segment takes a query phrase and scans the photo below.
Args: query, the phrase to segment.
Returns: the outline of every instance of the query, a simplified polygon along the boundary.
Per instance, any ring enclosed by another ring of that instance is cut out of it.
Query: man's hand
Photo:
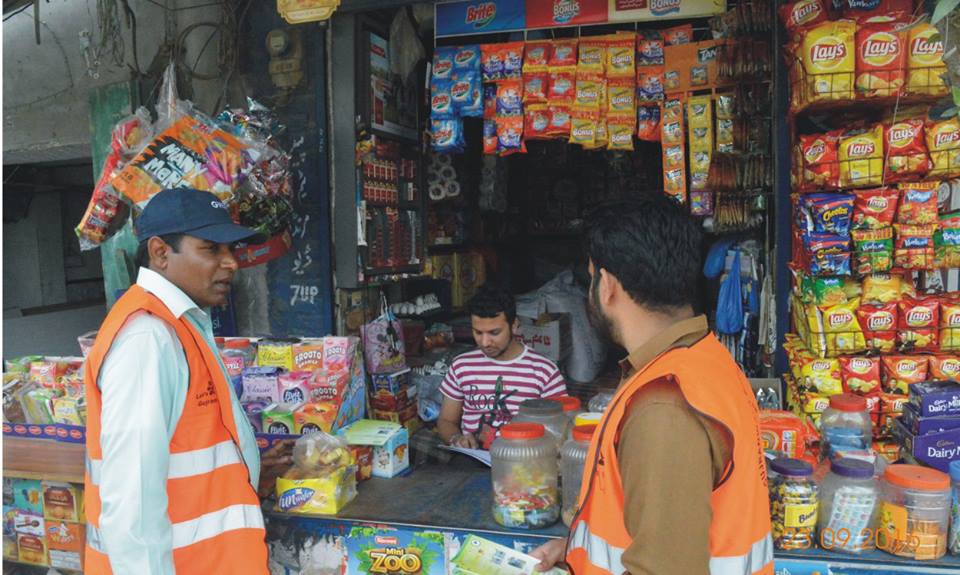
[[[565,556],[566,539],[553,539],[537,548],[530,553],[531,556],[540,560],[537,570],[542,572],[547,571],[556,566],[563,561]]]
[[[261,455],[261,469],[258,493],[261,498],[269,497],[273,492],[275,488],[276,479],[290,468],[293,462],[292,451],[294,444],[294,440],[288,439],[279,442]]]
[[[479,447],[479,443],[476,437],[472,433],[465,434],[459,433],[451,437],[450,445],[463,448],[476,449]]]

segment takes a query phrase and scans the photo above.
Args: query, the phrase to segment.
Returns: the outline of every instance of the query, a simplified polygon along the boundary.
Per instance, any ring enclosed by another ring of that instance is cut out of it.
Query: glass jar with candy
[[[774,546],[779,549],[807,549],[813,546],[817,521],[819,489],[813,477],[813,466],[808,462],[791,458],[778,458],[770,464],[769,486],[770,492],[771,523]]]
[[[864,453],[870,448],[872,441],[872,424],[866,398],[852,394],[846,393],[831,396],[829,406],[824,412],[821,419],[821,456],[824,460],[851,453]]]

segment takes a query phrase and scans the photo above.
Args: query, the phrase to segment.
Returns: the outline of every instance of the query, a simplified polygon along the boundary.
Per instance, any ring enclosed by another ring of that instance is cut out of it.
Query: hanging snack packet
[[[789,2],[779,8],[780,17],[789,35],[793,35],[801,29],[815,25],[827,20],[827,12],[823,4],[823,0],[797,0],[799,1]]]
[[[859,191],[855,194],[854,208],[852,224],[853,229],[877,230],[889,227],[893,224],[897,209],[899,190],[888,188],[878,188],[869,190]]]
[[[636,105],[636,91],[632,76],[629,78],[620,78],[609,80],[607,86],[607,112],[608,116],[626,117],[633,124],[632,120],[636,117],[637,112]]]
[[[636,40],[633,33],[619,35],[607,43],[606,50],[606,58],[605,62],[606,74],[608,78],[623,78],[634,79],[636,70]]]
[[[544,139],[549,139],[550,116],[550,112],[546,104],[532,104],[524,107],[524,136],[525,140]]]
[[[462,120],[455,118],[438,119],[436,118],[431,120],[431,127],[432,147],[434,151],[446,153],[457,153],[462,152],[465,145],[462,128]]]
[[[486,119],[495,119],[497,114],[496,106],[497,94],[497,86],[494,84],[485,84],[482,86],[483,100],[483,117]]]
[[[485,118],[483,121],[483,154],[496,154],[498,145],[497,130],[497,123],[495,119],[491,118]]]
[[[546,72],[524,72],[523,79],[524,84],[523,91],[523,103],[548,103],[549,74]]]
[[[479,78],[476,72],[458,71],[454,73],[454,78],[450,87],[450,94],[454,110],[461,115],[463,110],[468,109],[472,110],[479,94],[480,84]]]
[[[855,299],[842,304],[818,308],[822,316],[822,330],[826,340],[827,356],[834,357],[841,354],[863,352],[866,347],[864,335],[856,316],[856,310],[859,306],[860,301]]]
[[[895,348],[897,337],[898,309],[896,301],[886,304],[863,304],[856,310],[859,323],[864,332],[865,340],[867,349],[884,353],[891,353]]]
[[[938,341],[940,321],[940,302],[936,296],[929,296],[916,298],[908,296],[903,298],[899,304],[899,310],[898,341],[902,349],[914,351],[935,351],[938,347]]]
[[[865,277],[863,281],[863,302],[869,304],[886,304],[897,301],[900,297],[904,289],[902,286],[903,282],[900,275],[883,273],[876,273]]]
[[[933,165],[929,158],[924,136],[924,121],[919,119],[913,119],[886,125],[884,130],[886,147],[885,182],[895,182],[922,176],[926,174]]]
[[[854,204],[854,196],[847,194],[812,194],[801,197],[801,209],[805,215],[807,231],[830,233],[845,236],[849,233]]]
[[[813,275],[826,275],[841,276],[850,275],[851,271],[850,263],[851,255],[849,249],[849,237],[822,233],[811,233],[803,235],[803,244],[810,261],[809,271]]]
[[[960,298],[946,296],[941,300],[940,349],[943,351],[956,351],[960,350]]]
[[[893,247],[893,227],[887,227],[876,230],[853,230],[852,234],[855,250],[855,269],[857,274],[864,275],[879,272],[887,272],[892,268],[894,252]]]
[[[584,110],[577,110],[572,113],[569,143],[576,144],[586,147],[595,146],[596,144],[597,121],[598,117],[597,113],[591,112]]]
[[[879,357],[847,356],[839,358],[843,383],[843,392],[864,395],[875,392],[880,390],[881,382],[881,366]]]
[[[592,75],[582,75],[578,73],[576,81],[574,106],[577,109],[600,113],[601,95],[604,88],[603,78]]]
[[[842,393],[842,378],[839,360],[835,358],[831,359],[803,358],[800,371],[801,376],[799,384],[806,389],[811,389],[828,396]]]
[[[639,106],[637,110],[637,136],[641,141],[656,142],[660,141],[660,106]]]
[[[664,55],[664,42],[662,34],[658,31],[652,30],[647,30],[638,32],[637,41],[637,60],[636,64],[638,68],[646,66],[662,66],[665,64]]]
[[[899,93],[905,82],[907,52],[905,48],[906,34],[898,31],[899,24],[890,23],[861,26],[856,33],[856,89],[858,97],[889,97]]]
[[[713,215],[714,211],[713,192],[705,191],[707,192],[690,192],[690,214],[697,217],[709,216]]]
[[[498,152],[503,155],[522,151],[522,141],[524,125],[524,120],[523,115],[515,115],[513,116],[503,116],[496,118],[497,126]]]
[[[909,270],[923,270],[934,269],[935,263],[935,250],[933,242],[933,237],[937,228],[936,224],[923,226],[902,224],[894,224],[897,234],[894,264],[897,267]]]
[[[960,119],[953,117],[948,120],[929,122],[926,127],[926,142],[933,165],[928,175],[937,178],[949,178],[960,176]]]
[[[480,46],[476,45],[465,45],[455,48],[453,62],[454,72],[460,71],[473,72],[480,72],[481,52]]]
[[[483,82],[495,82],[505,78],[504,69],[504,54],[501,48],[501,44],[483,44],[481,47],[481,69]]]
[[[605,69],[605,63],[606,41],[602,39],[593,39],[589,38],[582,38],[579,44],[578,49],[577,72],[578,76],[586,74],[599,75],[603,76]]]
[[[607,123],[607,119],[603,116],[599,116],[597,122],[595,143],[591,146],[585,146],[585,149],[597,149],[606,147],[609,142]]]
[[[548,136],[565,140],[569,138],[571,131],[571,114],[569,106],[548,104],[549,116]]]
[[[576,77],[574,73],[570,72],[551,72],[550,75],[548,99],[550,105],[573,105],[576,98]]]
[[[668,195],[672,196],[682,203],[686,198],[686,175],[683,167],[678,169],[664,170],[664,190]]]
[[[684,24],[661,31],[666,46],[675,46],[685,44],[693,43],[693,28],[692,24]]]
[[[456,49],[452,47],[437,47],[434,53],[432,68],[432,77],[433,81],[450,79],[452,74]]]
[[[953,212],[953,213],[941,215],[939,219],[939,228],[934,236],[934,241],[936,257],[936,268],[960,268],[960,212]]]
[[[938,222],[938,183],[934,182],[924,183],[900,183],[898,188],[901,195],[897,215],[898,224],[927,225]]]
[[[548,64],[551,71],[561,70],[570,71],[576,67],[578,56],[578,39],[557,39],[552,41],[552,51],[549,57]]]
[[[521,78],[522,70],[524,47],[523,41],[500,44],[503,56],[503,75],[505,79],[517,79]]]
[[[637,69],[637,97],[639,102],[658,102],[663,100],[664,96],[664,68],[661,66],[652,66]]]
[[[455,115],[455,107],[452,94],[453,81],[449,79],[432,81],[431,98],[431,117],[434,119],[442,119],[453,118]]]
[[[883,127],[879,124],[863,133],[853,133],[841,138],[838,149],[838,154],[840,162],[840,187],[849,187],[878,186],[883,183]]]
[[[690,151],[690,166],[691,178],[690,187],[691,191],[703,191],[707,189],[709,177],[709,171],[712,157],[710,150],[697,150],[691,146]],[[694,128],[690,131],[694,131],[704,130],[703,128]]]
[[[832,189],[838,187],[839,183],[838,139],[835,133],[802,135],[799,139],[801,152],[803,160],[803,189]]]
[[[607,147],[608,150],[623,150],[632,151],[634,148],[633,138],[634,134],[634,122],[631,118],[617,117],[610,117],[607,123],[608,142]]]
[[[960,376],[960,358],[954,355],[940,354],[929,356],[929,379],[942,381],[945,380],[952,380],[956,381]]]
[[[947,87],[943,77],[947,71],[943,60],[944,52],[944,43],[936,27],[925,22],[912,26],[909,30],[908,74],[907,93],[913,94],[939,96],[947,94]]]
[[[522,115],[522,105],[523,85],[521,80],[511,79],[513,80],[504,80],[499,83],[497,87],[497,112],[498,116],[509,116]]]
[[[524,52],[523,72],[544,72],[548,70],[549,63],[552,53],[552,49],[553,43],[549,40],[544,40],[540,41],[529,41],[525,43]]]
[[[805,76],[805,103],[834,100],[850,100],[854,99],[855,43],[856,24],[850,20],[826,21],[803,31],[800,47],[800,60]]]
[[[663,165],[665,170],[683,169],[684,165],[684,150],[683,146],[665,146],[663,150]]]
[[[734,121],[730,119],[724,119],[717,117],[716,150],[721,153],[735,153],[735,148]]]
[[[882,383],[885,390],[892,393],[908,394],[910,384],[924,382],[927,378],[929,362],[925,356],[889,355],[882,358]]]

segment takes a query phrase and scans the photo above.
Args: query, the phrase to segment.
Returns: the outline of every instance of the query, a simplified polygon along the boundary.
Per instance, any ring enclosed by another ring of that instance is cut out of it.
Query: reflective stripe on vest
[[[194,519],[172,525],[172,533],[173,549],[182,548],[227,532],[240,529],[264,529],[264,524],[261,512],[257,505],[240,505],[230,506],[218,511],[206,514]],[[98,528],[88,522],[87,527],[87,544],[94,550],[103,554],[107,553],[101,534]]]
[[[224,441],[208,448],[178,453],[170,453],[168,479],[175,479],[195,476],[211,472],[224,466],[243,463],[242,457],[233,441]],[[100,485],[102,460],[86,457],[86,469],[93,485]]]
[[[581,520],[570,535],[568,545],[568,552],[573,549],[580,548],[584,549],[590,562],[596,567],[618,575],[626,571],[622,563],[622,559],[625,549],[614,546],[599,536],[590,532],[587,522]]]
[[[742,556],[728,557],[711,557],[709,565],[711,575],[749,575],[757,572],[774,560],[772,536],[769,534],[754,543],[748,553]]]

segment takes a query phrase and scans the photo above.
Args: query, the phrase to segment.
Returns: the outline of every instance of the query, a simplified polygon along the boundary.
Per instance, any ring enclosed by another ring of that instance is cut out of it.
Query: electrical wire
[[[203,4],[188,6],[176,8],[170,8],[160,3],[155,0],[145,0],[149,3],[164,9],[169,12],[176,12],[207,7],[214,6],[224,6],[225,2],[222,1],[218,2],[212,2]]]
[[[23,12],[29,8],[33,6],[32,2],[25,5],[8,15],[3,17],[3,22],[4,22]]]

